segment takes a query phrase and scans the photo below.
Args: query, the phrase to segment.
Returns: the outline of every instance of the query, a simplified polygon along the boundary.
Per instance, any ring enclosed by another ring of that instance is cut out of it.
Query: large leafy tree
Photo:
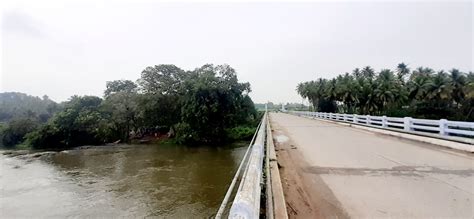
[[[104,93],[104,99],[92,96],[74,96],[68,101],[62,104],[63,108],[57,113],[45,124],[36,130],[26,134],[29,143],[35,147],[68,147],[89,144],[99,144],[119,140],[128,141],[134,132],[139,136],[151,134],[168,129],[170,134],[175,132],[180,143],[214,143],[247,136],[253,134],[257,114],[253,102],[248,95],[250,91],[250,83],[242,83],[238,81],[236,71],[228,65],[215,65],[208,64],[190,71],[185,71],[173,65],[156,65],[145,69],[137,83],[129,80],[123,80],[107,81]],[[239,134],[231,133],[238,128]],[[247,124],[252,128],[245,127]]]
[[[14,119],[9,122],[4,130],[2,130],[1,137],[1,141],[4,146],[10,147],[20,143],[23,142],[25,135],[35,130],[39,126],[39,122],[35,119],[26,117],[27,118]]]
[[[106,139],[106,135],[108,131],[106,126],[107,122],[104,117],[100,109],[102,101],[101,98],[93,96],[73,96],[70,100],[66,102],[63,111],[59,112],[45,125],[39,129],[27,135],[28,141],[35,147],[67,147],[91,144],[102,144]]]
[[[247,116],[239,113],[242,109],[248,111],[248,107],[254,108],[252,104],[248,101],[247,93],[251,91],[249,83],[239,83],[234,69],[227,65],[221,65],[215,66],[207,64],[189,73],[189,78],[184,85],[184,95],[182,100],[181,119],[177,133],[182,141],[199,142],[220,142],[225,140],[226,133],[226,129],[235,126]]]
[[[128,141],[131,131],[136,131],[140,123],[138,103],[139,99],[139,94],[132,92],[121,91],[123,92],[118,92],[109,96],[104,100],[102,105],[102,109],[105,113],[106,117],[109,122],[108,125],[110,129],[109,137],[111,137],[125,141]]]
[[[158,94],[175,94],[179,92],[185,79],[187,75],[185,71],[174,65],[156,65],[152,67],[151,66],[146,68],[141,72],[141,77],[138,82],[142,89],[145,93]]]
[[[141,124],[140,127],[146,130],[155,131],[159,129],[166,129],[173,130],[174,126],[181,121],[181,101],[179,97],[174,95],[152,94],[140,95],[138,106],[139,108],[139,116]]]
[[[116,80],[112,81],[107,81],[106,84],[106,89],[104,92],[104,96],[107,97],[116,93],[136,93],[137,91],[137,87],[138,87],[133,81],[129,80]]]

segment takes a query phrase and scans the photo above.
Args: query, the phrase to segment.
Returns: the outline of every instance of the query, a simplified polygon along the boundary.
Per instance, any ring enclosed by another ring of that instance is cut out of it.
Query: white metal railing
[[[231,206],[228,218],[258,218],[260,211],[260,204],[262,176],[263,170],[264,150],[266,134],[267,113],[265,113],[257,130],[243,158],[221,205],[216,216],[218,219],[222,217],[226,208],[235,185],[240,175],[242,168],[244,168],[240,184],[238,188]],[[246,166],[243,167],[245,162]]]
[[[242,181],[238,189],[230,210],[229,218],[237,218],[241,219],[246,218],[259,218],[260,210],[260,203],[263,167],[264,149],[266,133],[266,125],[267,113],[265,113],[260,126],[248,161],[246,169],[243,176]]]
[[[469,122],[451,121],[444,119],[437,120],[419,119],[408,117],[401,118],[397,117],[377,116],[350,114],[329,113],[302,111],[286,111],[292,114],[339,121],[375,126],[384,128],[401,129],[405,131],[423,134],[429,133],[433,134],[437,134],[441,136],[456,136],[468,138],[474,138],[474,122]]]

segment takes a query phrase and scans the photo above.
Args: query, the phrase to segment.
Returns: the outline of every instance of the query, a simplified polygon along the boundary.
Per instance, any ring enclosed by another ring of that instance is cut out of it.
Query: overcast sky
[[[106,81],[121,79],[137,80],[145,67],[158,64],[174,64],[188,71],[207,63],[220,64],[227,63],[237,70],[239,79],[250,82],[253,90],[251,96],[255,102],[302,102],[294,89],[299,82],[350,72],[353,68],[369,65],[378,70],[382,68],[395,68],[396,64],[402,62],[408,63],[409,67],[428,66],[436,70],[456,67],[465,72],[473,70],[473,1],[417,2],[400,1],[382,2],[371,1],[283,3],[260,2],[256,3],[173,3],[142,1],[79,1],[66,3],[62,1],[12,1],[2,3],[1,26],[1,68],[0,91],[17,91],[39,96],[46,94],[56,101],[65,101],[73,94],[102,96]]]

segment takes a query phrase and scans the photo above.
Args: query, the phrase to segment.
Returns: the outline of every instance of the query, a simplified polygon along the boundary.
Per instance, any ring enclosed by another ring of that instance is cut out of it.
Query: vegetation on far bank
[[[235,70],[228,65],[212,65],[208,64],[190,71],[185,71],[173,65],[158,65],[145,68],[136,83],[129,80],[119,80],[107,82],[103,98],[94,96],[73,96],[66,102],[59,104],[53,102],[46,97],[42,99],[19,93],[5,93],[0,96],[0,136],[4,146],[13,146],[18,144],[27,145],[38,148],[70,147],[84,145],[96,145],[111,142],[129,142],[131,138],[138,138],[160,134],[167,134],[180,144],[217,144],[240,139],[247,139],[253,135],[260,116],[257,112],[251,99],[248,95],[250,91],[250,83],[239,83]],[[37,108],[36,112],[31,110],[32,106]],[[9,104],[9,110],[2,107]],[[17,98],[16,104],[11,100]]]
[[[453,120],[474,121],[474,72],[464,73],[456,69],[452,69],[448,72],[441,70],[436,72],[431,68],[420,67],[411,71],[406,64],[400,62],[395,71],[384,69],[378,72],[368,66],[361,69],[357,68],[350,73],[342,74],[332,79],[319,78],[319,79],[298,84],[297,91],[303,98],[308,98],[313,107],[316,111],[377,115],[395,116],[399,117],[408,116],[419,118],[438,119],[444,118]]]

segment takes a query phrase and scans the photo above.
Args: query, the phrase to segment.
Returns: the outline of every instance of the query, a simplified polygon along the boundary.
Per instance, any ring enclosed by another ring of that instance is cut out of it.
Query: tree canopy
[[[409,116],[434,119],[446,118],[456,120],[474,121],[474,103],[473,92],[474,72],[464,73],[452,68],[448,73],[442,70],[436,72],[431,68],[419,67],[412,71],[405,63],[399,63],[395,71],[386,68],[376,72],[369,66],[360,69],[356,68],[350,73],[344,73],[332,79],[319,78],[319,79],[298,84],[296,91],[304,98],[308,98],[315,110],[326,112],[332,112],[395,116]]]
[[[198,143],[215,144],[237,138],[247,138],[253,134],[258,116],[252,100],[248,95],[250,91],[250,84],[238,82],[236,71],[228,65],[215,65],[208,64],[190,71],[185,71],[173,65],[157,65],[145,68],[137,82],[126,80],[107,81],[103,98],[92,96],[74,96],[62,104],[61,110],[57,112],[43,125],[26,123],[22,121],[21,129],[18,134],[8,138],[14,138],[16,144],[26,139],[27,143],[37,148],[52,147],[69,147],[83,145],[94,145],[118,141],[127,142],[131,139],[153,134],[165,130],[176,136],[176,141],[185,144],[194,144]],[[3,132],[15,129],[20,130],[15,123],[2,128]]]

